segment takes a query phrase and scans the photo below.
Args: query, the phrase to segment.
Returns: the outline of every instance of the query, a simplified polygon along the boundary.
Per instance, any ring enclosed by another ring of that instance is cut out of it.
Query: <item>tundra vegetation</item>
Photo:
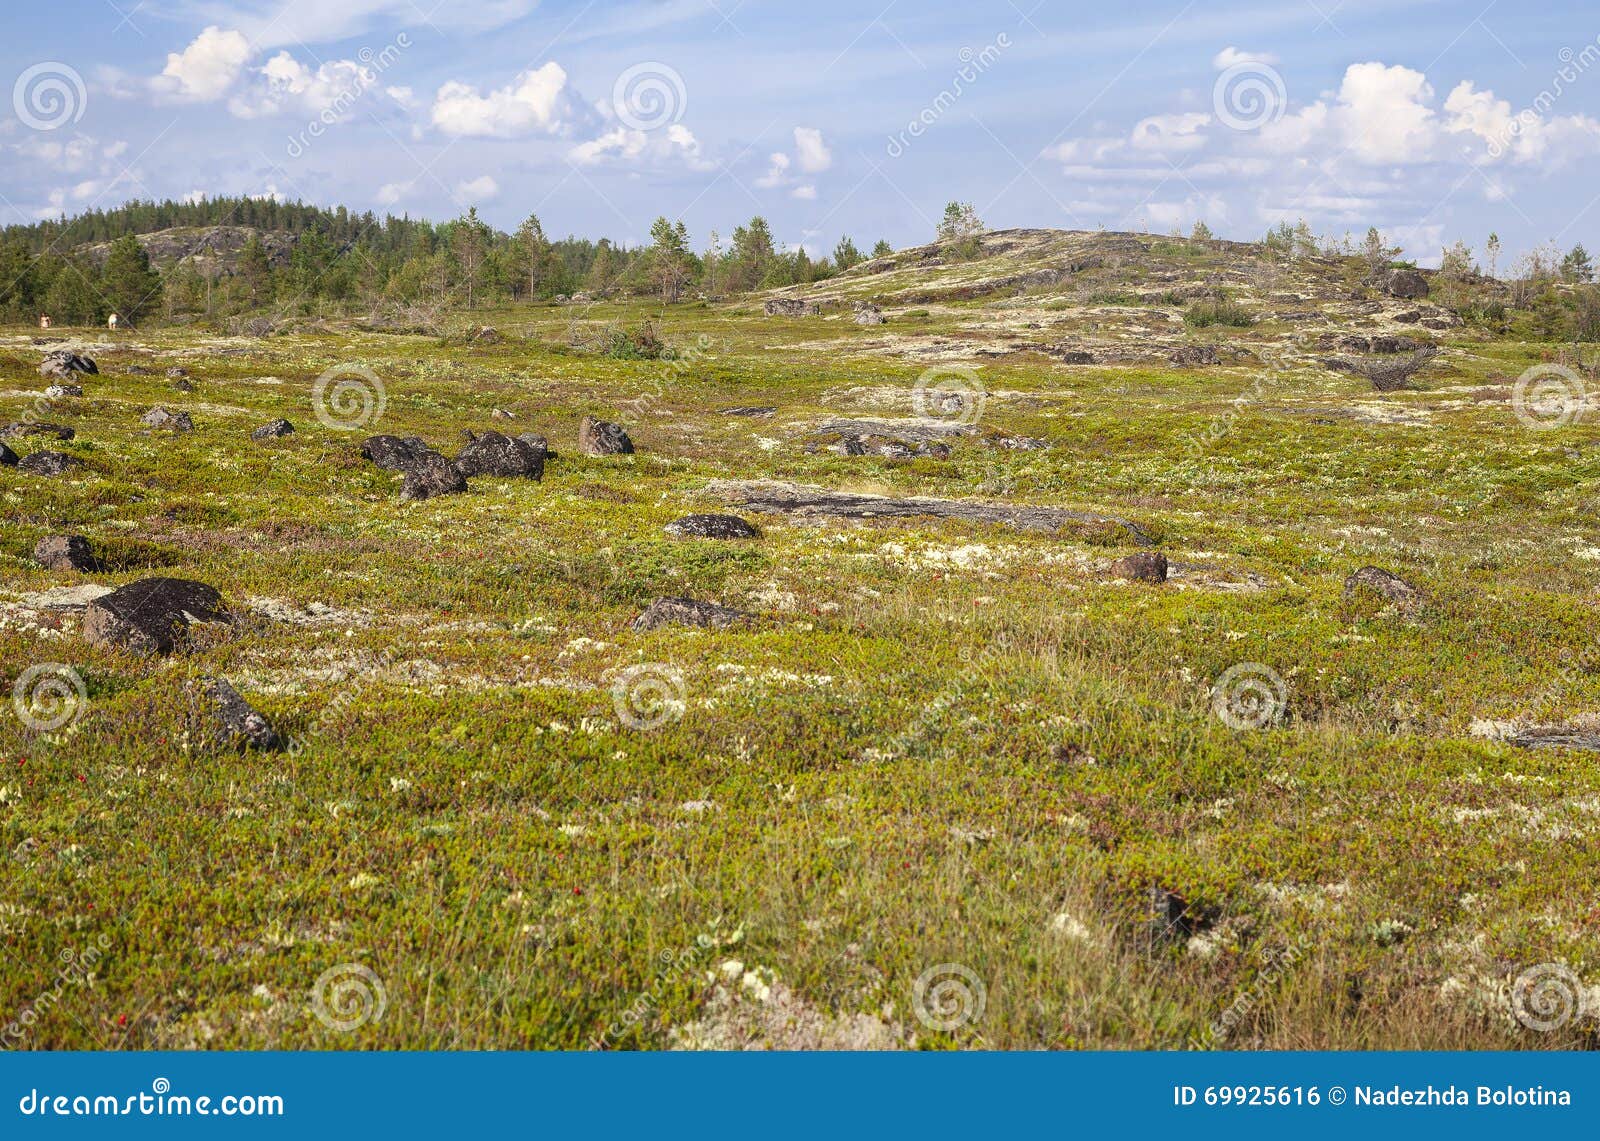
[[[896,251],[842,240],[826,260],[779,248],[758,218],[697,253],[682,226],[662,220],[643,249],[548,236],[537,218],[503,236],[472,216],[441,226],[253,202],[155,205],[7,232],[0,422],[20,463],[0,465],[0,875],[0,1013],[9,1045],[72,1048],[255,1047],[1570,1048],[1594,1043],[1600,807],[1595,375],[1600,316],[1587,255],[1538,250],[1502,279],[1454,247],[1436,272],[1398,264],[1384,239],[1326,241],[1289,225],[1252,244],[1191,236],[986,229],[957,203],[931,245]],[[188,580],[165,640],[129,636],[140,606],[104,592],[155,578]],[[1567,1015],[1530,1026],[1525,979],[1572,984]],[[329,978],[360,981],[363,1017],[330,1016]],[[103,329],[111,303],[133,327]]]

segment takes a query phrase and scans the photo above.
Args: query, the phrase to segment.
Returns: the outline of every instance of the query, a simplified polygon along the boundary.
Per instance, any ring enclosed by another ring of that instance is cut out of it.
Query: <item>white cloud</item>
[[[786,180],[791,161],[787,154],[780,152],[774,152],[769,157],[769,166],[766,173],[755,180],[755,185],[759,188],[772,188],[780,185]]]
[[[805,127],[796,127],[793,133],[796,145],[796,154],[800,170],[809,173],[817,173],[827,170],[832,164],[832,155],[823,138],[820,129]]]
[[[695,170],[706,170],[715,167],[702,154],[700,143],[689,128],[681,124],[673,124],[664,130],[650,133],[618,125],[591,140],[577,144],[568,151],[568,158],[581,165],[596,165],[607,160],[656,163],[660,164],[680,162]]]
[[[414,185],[414,181],[406,181],[404,182],[393,182],[382,185],[376,193],[376,200],[378,204],[386,207],[398,204],[410,191]]]
[[[1129,143],[1134,149],[1158,153],[1181,153],[1196,150],[1204,146],[1207,140],[1200,129],[1212,122],[1212,115],[1196,112],[1150,116],[1137,123],[1130,134]]]
[[[447,134],[457,136],[507,138],[535,133],[558,134],[568,129],[579,113],[580,106],[568,87],[566,71],[552,60],[539,68],[522,71],[509,85],[480,94],[472,87],[458,81],[449,81],[438,89],[431,111],[432,124]]]
[[[809,184],[797,186],[791,193],[791,196],[796,199],[803,200],[815,200],[817,196],[816,186]]]
[[[182,52],[169,54],[161,76],[155,82],[158,91],[184,99],[203,101],[212,100],[223,96],[239,77],[253,52],[250,43],[242,33],[213,25],[205,28]]]
[[[491,200],[499,194],[500,187],[494,178],[486,174],[474,179],[458,183],[456,187],[456,197],[472,202],[479,202]]]
[[[371,70],[349,60],[335,60],[322,63],[314,70],[295,59],[286,51],[280,51],[254,72],[257,79],[230,99],[229,110],[241,118],[251,118],[291,112],[323,119],[330,122],[346,117],[353,105],[376,85],[376,76]]]
[[[1229,45],[1213,57],[1212,64],[1218,70],[1225,70],[1243,63],[1275,64],[1279,58],[1271,53],[1246,51]]]

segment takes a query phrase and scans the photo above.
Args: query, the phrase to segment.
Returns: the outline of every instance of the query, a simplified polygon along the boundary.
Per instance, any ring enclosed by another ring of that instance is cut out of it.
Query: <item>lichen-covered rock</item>
[[[820,314],[819,304],[796,298],[770,298],[764,302],[763,311],[766,316],[784,316],[795,317],[812,316]]]
[[[175,413],[159,406],[151,409],[141,417],[141,422],[151,428],[159,430],[182,431],[189,431],[193,429],[193,422],[188,412],[180,411]]]
[[[632,628],[641,631],[652,630],[669,625],[685,625],[706,628],[723,628],[751,621],[753,615],[714,603],[679,597],[658,599],[630,623]]]
[[[1163,553],[1151,551],[1141,551],[1115,560],[1110,566],[1109,571],[1113,576],[1139,582],[1162,583],[1168,579],[1168,561]]]
[[[360,446],[360,454],[381,468],[391,471],[404,472],[424,454],[432,450],[418,437],[401,438],[391,435],[376,435],[365,440]]]
[[[429,450],[415,457],[409,467],[405,469],[400,496],[402,501],[414,501],[467,491],[467,481],[455,464],[438,452]]]
[[[64,474],[81,462],[74,457],[64,453],[46,450],[32,453],[22,458],[17,465],[19,471],[42,476],[56,476]]]
[[[1404,607],[1414,605],[1420,598],[1420,590],[1393,572],[1371,565],[1361,568],[1347,577],[1344,584],[1344,594],[1347,598],[1358,596],[1364,592],[1374,593],[1391,603]]]
[[[243,751],[249,748],[265,751],[274,751],[283,748],[283,741],[266,718],[248,704],[227,680],[219,677],[207,677],[190,684],[190,689],[202,719],[202,734],[221,747]]]
[[[95,600],[86,609],[82,629],[83,635],[91,644],[122,649],[141,655],[170,653],[180,643],[193,622],[227,622],[231,618],[223,607],[220,594],[209,585],[191,580],[156,577],[136,581]]]
[[[63,441],[72,440],[75,435],[75,430],[68,426],[39,421],[17,421],[0,429],[0,439],[13,439],[31,436],[52,436]]]
[[[251,432],[251,439],[257,442],[263,442],[284,437],[294,433],[295,429],[291,423],[285,419],[278,418],[258,427]]]
[[[78,535],[50,535],[40,540],[35,546],[33,554],[34,560],[47,569],[57,571],[73,570],[86,572],[98,569],[98,562],[86,537]]]
[[[740,517],[726,514],[691,514],[669,523],[665,529],[668,534],[681,538],[744,539],[760,537],[760,531]]]
[[[83,388],[77,384],[54,384],[46,387],[44,394],[47,398],[54,399],[83,397]]]
[[[1377,274],[1372,283],[1382,292],[1392,297],[1409,300],[1428,297],[1430,289],[1426,278],[1419,272],[1413,269],[1393,268]]]
[[[634,449],[632,442],[625,430],[617,424],[586,416],[580,425],[578,436],[578,448],[583,455],[604,456],[633,453]]]
[[[1194,367],[1215,365],[1219,363],[1219,357],[1215,346],[1207,345],[1182,345],[1173,349],[1168,356],[1169,362],[1181,367]]]
[[[470,438],[454,460],[463,477],[482,476],[542,478],[546,450],[542,445],[536,448],[523,438],[507,436],[495,431],[467,434]]]
[[[883,325],[885,321],[881,308],[874,304],[866,302],[857,302],[854,309],[853,319],[856,324],[864,326],[876,326]]]
[[[67,380],[71,379],[74,373],[91,374],[98,374],[97,365],[92,359],[64,348],[47,354],[39,367],[39,375]]]

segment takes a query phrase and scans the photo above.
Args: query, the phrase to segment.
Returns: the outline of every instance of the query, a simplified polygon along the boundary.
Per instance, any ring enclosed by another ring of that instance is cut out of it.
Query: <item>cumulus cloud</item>
[[[618,125],[596,137],[573,146],[568,152],[568,158],[579,165],[594,166],[609,160],[666,163],[681,162],[696,170],[710,169],[713,165],[703,156],[699,142],[690,129],[682,124],[673,124],[662,131],[648,132]]]
[[[553,61],[518,74],[510,84],[483,93],[460,81],[449,81],[438,89],[431,110],[431,124],[452,136],[507,138],[535,134],[560,134],[566,132],[579,115],[581,104],[570,91],[565,70]]]
[[[760,188],[772,188],[781,185],[787,178],[791,160],[787,154],[780,152],[774,152],[769,157],[769,165],[765,174],[755,180],[755,185]]]
[[[1274,64],[1279,58],[1271,53],[1242,50],[1230,45],[1213,57],[1212,64],[1217,70],[1226,70],[1237,65],[1247,63]]]
[[[1176,153],[1196,150],[1204,146],[1206,141],[1201,129],[1212,122],[1212,115],[1190,111],[1189,113],[1149,116],[1134,126],[1128,141],[1135,149],[1159,153]]]
[[[494,178],[486,174],[474,179],[460,182],[456,187],[457,198],[473,202],[489,201],[498,195],[500,187]]]
[[[793,133],[796,145],[796,156],[800,170],[809,173],[816,173],[827,170],[832,164],[832,155],[822,136],[820,129],[807,127],[796,127]]]
[[[239,78],[253,52],[249,41],[242,33],[213,25],[207,27],[181,52],[169,53],[166,64],[156,83],[157,91],[183,99],[201,101],[215,100],[225,94]]]

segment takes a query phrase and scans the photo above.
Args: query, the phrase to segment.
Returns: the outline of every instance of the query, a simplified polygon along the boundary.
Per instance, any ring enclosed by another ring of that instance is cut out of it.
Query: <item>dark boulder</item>
[[[421,456],[430,450],[424,441],[417,437],[400,438],[392,435],[376,435],[365,440],[360,446],[360,455],[386,470],[401,472],[408,470]]]
[[[0,443],[0,466],[16,466],[19,462],[18,455],[3,443]]]
[[[669,625],[685,625],[706,628],[724,628],[751,620],[752,615],[721,605],[681,597],[658,599],[630,623],[633,630],[646,631]]]
[[[219,747],[243,750],[250,748],[265,751],[274,751],[283,748],[283,741],[265,717],[249,705],[226,679],[208,676],[190,684],[190,692],[203,720],[202,735],[211,738]]]
[[[1141,551],[1115,560],[1110,566],[1109,571],[1113,576],[1139,582],[1162,583],[1168,579],[1168,561],[1163,553],[1151,551]]]
[[[71,468],[79,465],[81,461],[72,456],[57,451],[38,451],[21,458],[17,465],[19,470],[30,474],[46,476],[55,476],[64,474]]]
[[[76,571],[91,572],[99,569],[99,563],[93,553],[88,539],[79,535],[51,535],[42,539],[36,544],[33,554],[34,560],[47,569],[55,571]]]
[[[1371,282],[1377,289],[1389,296],[1408,300],[1424,298],[1429,295],[1429,286],[1425,277],[1416,270],[1400,268],[1392,268],[1375,275]]]
[[[170,387],[175,391],[185,393],[190,393],[196,390],[194,384],[186,379],[177,379]]]
[[[1214,345],[1182,345],[1173,349],[1168,356],[1170,362],[1181,367],[1209,366],[1218,364],[1220,359]]]
[[[192,622],[229,622],[231,617],[223,608],[220,594],[208,585],[191,580],[156,577],[131,583],[90,603],[85,612],[82,629],[84,637],[90,644],[123,649],[143,655],[171,652],[183,638]]]
[[[400,496],[402,501],[422,500],[448,494],[460,493],[467,490],[467,481],[455,464],[438,452],[429,450],[416,456],[405,470]]]
[[[295,429],[291,423],[285,419],[278,418],[258,427],[251,432],[251,439],[257,442],[263,442],[284,437],[294,433]]]
[[[634,449],[632,442],[624,429],[617,424],[585,416],[580,426],[578,437],[578,448],[583,455],[604,456],[633,453]]]
[[[672,536],[682,538],[741,539],[760,538],[761,532],[742,518],[724,514],[691,514],[669,523],[665,529]]]
[[[545,447],[533,447],[527,440],[507,436],[494,430],[478,433],[467,432],[468,441],[456,456],[455,465],[464,477],[483,476],[542,478],[545,459]]]
[[[169,379],[178,379],[187,378],[189,374],[186,369],[178,366],[173,366],[165,369],[165,376]]]

